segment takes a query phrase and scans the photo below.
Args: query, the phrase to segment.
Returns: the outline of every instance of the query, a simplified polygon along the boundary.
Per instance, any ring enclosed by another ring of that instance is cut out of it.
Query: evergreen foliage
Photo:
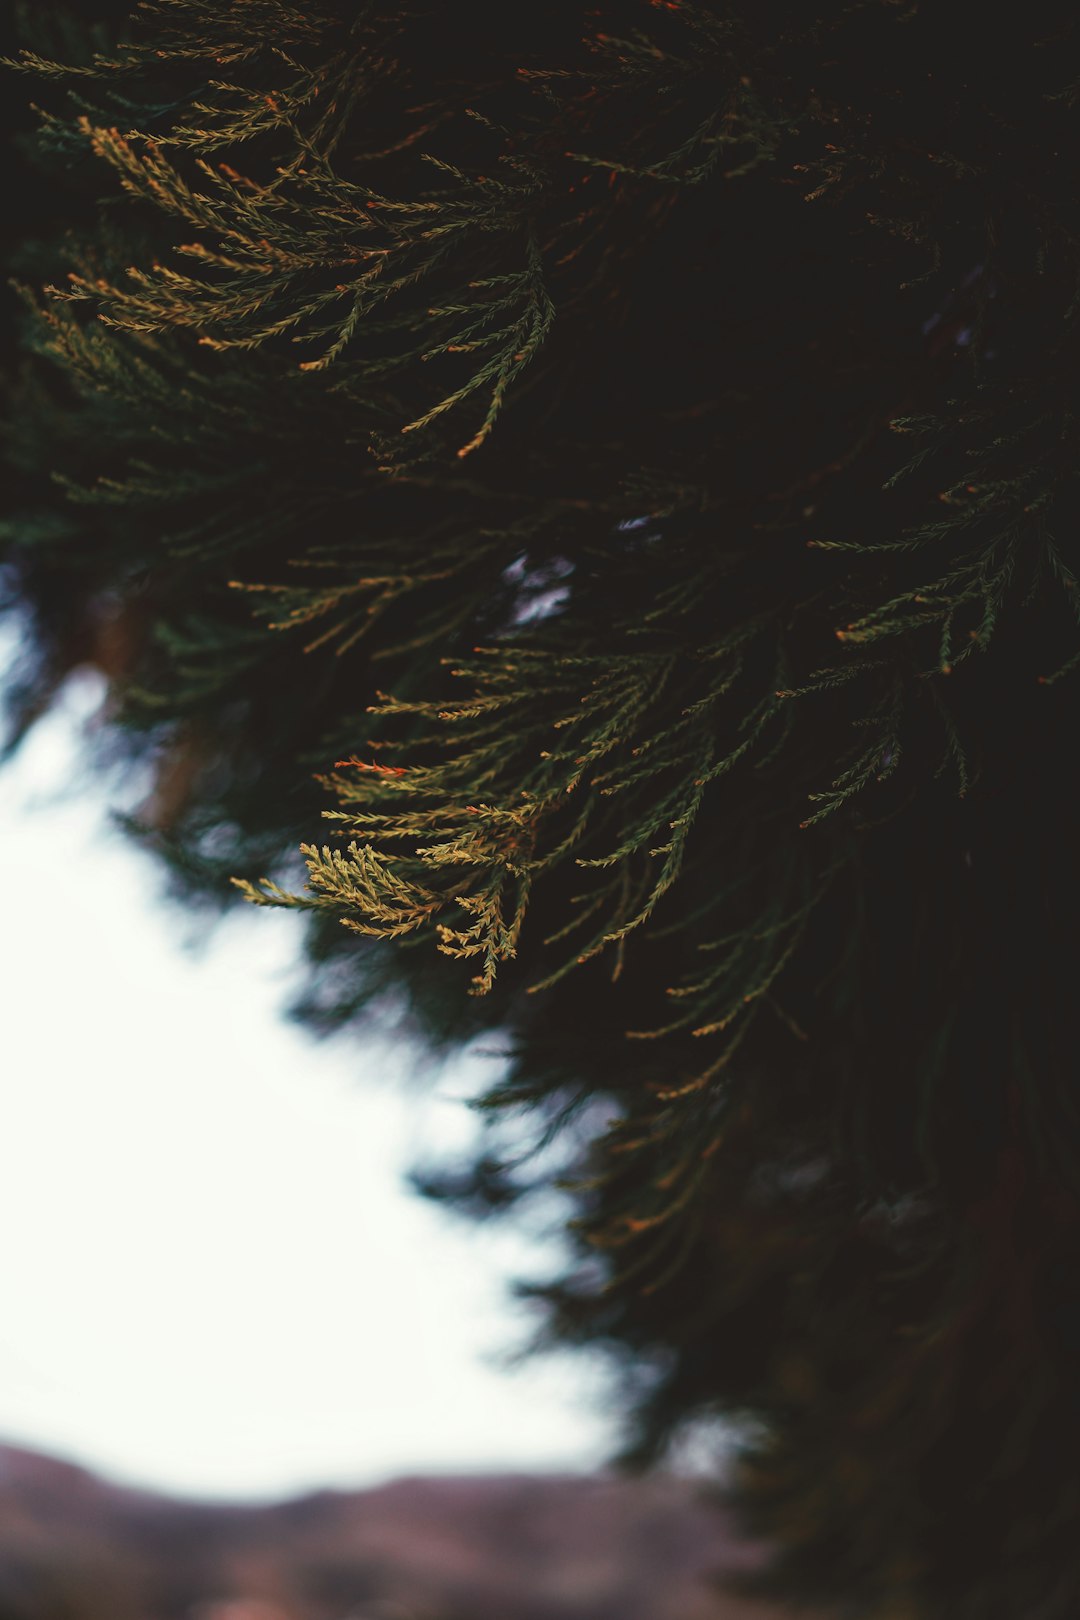
[[[1066,1620],[1079,1604],[1080,1142],[1071,1010],[1079,862],[1068,757],[1080,652],[1076,572],[1079,29],[1070,6],[1043,0],[998,17],[968,3],[618,0],[497,9],[429,0],[149,0],[91,37],[50,5],[24,9],[26,94],[43,104],[18,273],[30,308],[10,430],[17,496],[1,554],[9,596],[32,626],[12,723],[25,729],[70,668],[90,656],[111,675],[115,746],[155,762],[157,787],[137,830],[167,854],[181,892],[222,903],[232,877],[250,900],[310,912],[309,976],[297,1009],[316,1030],[336,1029],[391,999],[437,1047],[498,1030],[508,1066],[490,1095],[491,1151],[430,1188],[477,1213],[512,1205],[546,1181],[551,1143],[562,1141],[579,1263],[537,1294],[552,1341],[608,1344],[628,1366],[628,1456],[652,1458],[685,1423],[720,1412],[752,1419],[738,1484],[750,1519],[780,1540],[780,1589],[845,1602],[853,1616]]]

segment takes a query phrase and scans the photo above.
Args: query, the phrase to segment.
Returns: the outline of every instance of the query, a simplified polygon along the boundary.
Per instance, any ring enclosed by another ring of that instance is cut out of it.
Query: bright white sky
[[[281,913],[247,911],[192,953],[188,917],[159,903],[156,868],[106,828],[103,789],[80,777],[79,726],[98,696],[88,677],[0,777],[0,1439],[51,1450],[135,1483],[212,1496],[264,1496],[325,1485],[361,1485],[412,1471],[594,1468],[613,1443],[600,1369],[569,1360],[506,1371],[494,1359],[523,1341],[528,1323],[506,1303],[511,1276],[546,1273],[553,1257],[537,1242],[448,1220],[405,1188],[403,1173],[427,1149],[469,1141],[472,1121],[460,1098],[477,1088],[482,1058],[448,1073],[432,1095],[408,1090],[404,1060],[374,1046],[316,1046],[279,1018],[295,960],[297,919]]]

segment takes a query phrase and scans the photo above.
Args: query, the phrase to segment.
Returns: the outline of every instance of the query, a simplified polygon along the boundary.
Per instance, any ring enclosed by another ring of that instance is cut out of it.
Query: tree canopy
[[[16,738],[87,659],[110,677],[108,747],[153,765],[155,788],[131,830],[160,850],[192,903],[246,899],[308,912],[308,952],[295,1010],[316,1032],[340,1029],[389,1006],[439,1050],[496,1030],[507,1053],[482,1157],[432,1178],[432,1190],[477,1213],[511,1207],[560,1175],[573,1211],[574,1266],[536,1294],[551,1341],[609,1345],[627,1368],[627,1456],[648,1460],[687,1424],[718,1413],[746,1420],[738,1499],[780,1546],[779,1588],[846,1602],[857,1615],[1065,1620],[1079,1600],[1080,1143],[1072,1012],[1079,863],[1068,755],[1080,655],[1076,583],[1079,30],[1071,7],[1045,0],[993,16],[969,3],[625,0],[496,9],[428,0],[151,0],[80,25],[58,3],[24,8],[16,90],[42,110],[9,161],[37,167],[19,216],[20,360],[8,365],[13,498],[0,550],[6,598],[27,632],[9,713]]]

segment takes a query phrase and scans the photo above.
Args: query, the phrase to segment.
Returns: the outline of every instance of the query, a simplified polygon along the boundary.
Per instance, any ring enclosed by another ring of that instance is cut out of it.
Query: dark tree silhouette
[[[508,1054],[483,1157],[430,1179],[430,1190],[483,1214],[567,1177],[577,1264],[537,1294],[551,1340],[609,1345],[627,1367],[627,1457],[649,1460],[686,1424],[720,1412],[749,1419],[737,1494],[751,1522],[778,1538],[780,1589],[847,1602],[853,1615],[1065,1620],[1079,1605],[1080,1164],[1072,1005],[1079,870],[1069,752],[1077,665],[1078,32],[1072,8],[1044,0],[995,16],[968,3],[606,0],[498,9],[430,0],[154,0],[89,36],[51,5],[25,9],[24,97],[43,104],[17,270],[30,305],[10,411],[15,504],[4,534],[4,581],[28,634],[10,711],[18,735],[77,663],[93,659],[110,676],[111,747],[154,762],[156,788],[132,831],[160,848],[193,904],[235,896],[309,911],[308,959],[296,1011],[318,1032],[391,1008],[438,1049],[497,1030]]]

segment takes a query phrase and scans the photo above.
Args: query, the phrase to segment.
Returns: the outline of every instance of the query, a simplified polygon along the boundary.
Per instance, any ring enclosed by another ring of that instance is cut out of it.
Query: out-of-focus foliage
[[[611,1345],[628,1365],[630,1454],[651,1457],[688,1421],[722,1410],[755,1419],[741,1499],[782,1542],[789,1590],[846,1596],[860,1616],[1071,1617],[1077,1606],[1078,1131],[1070,1012],[1078,873],[1068,754],[1077,675],[1077,29],[1070,7],[1044,0],[999,18],[971,5],[610,0],[531,7],[155,0],[95,40],[36,7],[21,69],[43,110],[21,272],[31,310],[10,433],[19,488],[2,555],[10,594],[32,627],[13,720],[27,725],[70,666],[91,657],[112,677],[113,743],[157,767],[142,825],[191,899],[224,896],[234,876],[251,899],[310,911],[309,968],[297,1011],[322,1031],[391,1000],[437,1046],[499,1030],[508,1068],[489,1098],[491,1151],[431,1187],[476,1212],[514,1204],[547,1176],[560,1130],[580,1264],[539,1294],[553,1339]],[[303,842],[309,888],[289,863]]]

